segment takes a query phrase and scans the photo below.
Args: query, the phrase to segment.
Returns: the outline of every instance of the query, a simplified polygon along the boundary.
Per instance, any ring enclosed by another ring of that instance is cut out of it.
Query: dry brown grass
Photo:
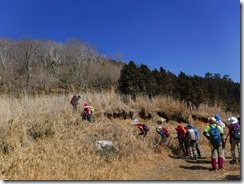
[[[1,146],[0,155],[0,174],[1,179],[10,180],[128,180],[132,179],[137,169],[137,164],[142,160],[148,160],[153,163],[159,157],[152,148],[152,142],[159,137],[155,131],[156,125],[155,121],[158,117],[155,112],[160,110],[172,115],[176,112],[180,112],[184,114],[191,114],[185,105],[173,99],[165,97],[160,97],[150,100],[142,97],[138,97],[136,102],[128,100],[125,104],[123,98],[112,92],[92,93],[83,93],[77,112],[73,112],[70,102],[72,95],[60,95],[32,97],[24,96],[18,99],[5,96],[0,96],[0,142]],[[142,140],[137,137],[138,129],[130,124],[130,120],[108,119],[103,116],[103,112],[111,112],[122,109],[129,111],[131,110],[138,112],[142,108],[154,115],[152,120],[146,121],[151,129],[146,140]],[[118,154],[114,154],[109,157],[99,155],[95,152],[93,147],[96,140],[111,140],[120,150]],[[83,102],[88,102],[95,107],[95,111],[96,122],[91,126],[86,122],[81,120],[80,114]],[[178,124],[171,121],[165,124],[171,132],[174,132],[174,127]],[[211,114],[217,111],[210,111]],[[166,157],[168,153],[164,153]]]

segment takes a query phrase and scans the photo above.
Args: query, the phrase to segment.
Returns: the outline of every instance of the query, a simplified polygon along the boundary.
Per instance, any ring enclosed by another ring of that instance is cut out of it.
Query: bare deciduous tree
[[[55,75],[56,75],[59,73],[59,69],[62,64],[62,63],[64,59],[64,46],[61,44],[49,41],[42,43],[42,51],[43,51],[42,55],[43,61],[45,65],[48,69],[49,71]]]
[[[6,70],[7,66],[7,61],[9,60],[9,56],[11,51],[11,44],[12,42],[8,39],[4,38],[0,38],[0,63],[3,70]]]
[[[27,39],[23,39],[17,43],[17,49],[18,47],[17,56],[15,57],[19,58],[17,60],[22,63],[24,67],[24,71],[25,71],[27,76],[26,80],[28,87],[29,85],[30,79],[32,75],[31,70],[32,72],[32,66],[33,62],[37,59],[36,55],[38,50],[40,46],[40,42],[35,40]]]

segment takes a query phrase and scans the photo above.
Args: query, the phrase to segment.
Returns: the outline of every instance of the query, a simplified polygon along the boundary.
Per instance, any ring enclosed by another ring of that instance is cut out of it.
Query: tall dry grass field
[[[3,94],[0,98],[0,175],[2,180],[131,180],[138,167],[137,167],[141,160],[145,159],[149,160],[153,163],[158,156],[152,148],[152,142],[159,137],[154,130],[158,126],[155,122],[158,118],[155,111],[162,110],[167,113],[172,114],[176,112],[181,112],[186,115],[190,113],[185,105],[173,99],[165,97],[159,97],[151,100],[141,97],[137,97],[137,102],[126,100],[112,91],[111,92],[93,93],[82,93],[77,112],[74,112],[70,104],[70,100],[73,94],[67,95],[35,96],[37,97],[24,96],[17,99]],[[123,120],[117,119],[109,119],[104,116],[104,112],[113,112],[123,110],[130,111],[134,111],[136,117],[141,108],[153,114],[153,118],[147,122],[151,129],[146,140],[137,138],[138,129],[130,124],[130,119]],[[120,151],[107,157],[96,153],[94,149],[94,142],[97,140],[111,140]],[[82,104],[87,102],[95,107],[95,123],[91,125],[87,122],[81,120]],[[169,122],[165,125],[169,126],[171,122]],[[172,125],[178,125],[175,121]],[[169,129],[173,132],[173,126]]]

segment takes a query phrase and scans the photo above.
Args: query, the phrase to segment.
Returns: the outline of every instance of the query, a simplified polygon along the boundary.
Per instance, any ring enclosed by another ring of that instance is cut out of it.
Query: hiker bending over
[[[208,120],[210,124],[206,126],[203,132],[203,135],[210,141],[211,149],[211,161],[212,169],[216,171],[219,169],[223,169],[224,165],[224,158],[222,144],[224,144],[223,137],[223,131],[222,127],[216,124],[216,119],[213,117],[209,117]],[[218,168],[217,165],[217,158],[218,160]]]
[[[239,162],[240,164],[240,124],[238,123],[238,119],[234,117],[232,117],[228,119],[229,137],[230,137],[229,139],[231,146],[231,153],[232,159],[231,163],[234,164],[235,164]],[[238,159],[236,159],[236,155],[235,152],[237,146],[238,152]]]
[[[159,144],[160,145],[162,146],[165,145],[166,142],[168,137],[169,137],[169,133],[167,129],[167,128],[160,126],[157,128],[156,127],[156,131],[161,137]]]
[[[84,106],[84,117],[82,117],[91,123],[93,122],[93,117],[94,107],[93,106],[89,106],[88,103],[84,103],[83,108]]]
[[[192,125],[188,124],[186,127],[187,129],[186,136],[185,136],[188,141],[189,150],[190,158],[191,159],[197,160],[198,153],[197,152],[196,145],[197,141],[197,137],[195,131],[195,130]]]
[[[177,133],[177,137],[176,137],[178,140],[179,145],[181,150],[182,150],[183,155],[186,156],[186,152],[185,141],[186,130],[182,125],[178,125],[176,129],[175,127],[175,129]]]
[[[70,102],[73,107],[74,110],[77,110],[77,105],[79,104],[78,101],[79,101],[81,97],[76,95],[74,95],[71,100],[71,102]]]
[[[145,124],[137,123],[139,124],[136,124],[137,127],[140,131],[138,135],[138,136],[142,135],[144,139],[144,137],[146,137],[148,130],[149,132],[149,127]]]

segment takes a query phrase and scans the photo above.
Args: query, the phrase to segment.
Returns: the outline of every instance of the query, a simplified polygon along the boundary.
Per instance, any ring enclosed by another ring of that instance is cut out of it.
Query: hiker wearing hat
[[[188,126],[187,124],[187,129],[193,129],[196,137],[196,142],[194,146],[194,147],[196,150],[198,158],[201,158],[201,152],[199,147],[200,135],[197,129],[193,127],[193,126],[189,124]]]
[[[140,132],[139,131],[138,136],[143,136],[143,138],[146,137],[148,130],[149,132],[149,128],[146,124],[138,123],[136,125]]]
[[[197,140],[198,139],[196,134],[195,131],[195,130],[192,125],[189,124],[186,126],[187,128],[186,136],[185,136],[188,141],[189,146],[189,150],[190,158],[191,159],[197,160],[198,153],[197,152],[196,146]]]
[[[223,140],[223,131],[222,127],[217,124],[216,123],[216,119],[213,117],[209,117],[208,120],[210,124],[206,126],[203,132],[203,135],[210,141],[211,147],[211,161],[212,169],[216,171],[219,169],[223,169],[224,165],[224,158],[222,144],[224,143]],[[218,162],[218,166],[217,164]]]
[[[74,110],[77,110],[77,105],[79,104],[78,101],[79,101],[81,97],[76,95],[74,95],[71,100],[70,102],[73,107]]]
[[[238,123],[238,119],[234,117],[232,117],[228,119],[229,136],[231,138],[229,138],[231,146],[231,153],[232,159],[231,163],[234,164],[238,162],[240,162],[240,124]],[[236,159],[236,157],[235,150],[237,146],[238,152],[238,159]]]
[[[164,146],[166,142],[168,137],[169,137],[169,133],[167,129],[167,128],[160,126],[157,128],[156,127],[156,131],[161,137],[160,142],[159,140],[159,145],[163,146],[163,144]]]
[[[185,141],[186,130],[182,125],[178,125],[176,129],[175,127],[175,129],[177,133],[177,137],[176,137],[178,140],[179,145],[181,150],[182,150],[183,155],[187,156],[186,155],[186,152]]]

